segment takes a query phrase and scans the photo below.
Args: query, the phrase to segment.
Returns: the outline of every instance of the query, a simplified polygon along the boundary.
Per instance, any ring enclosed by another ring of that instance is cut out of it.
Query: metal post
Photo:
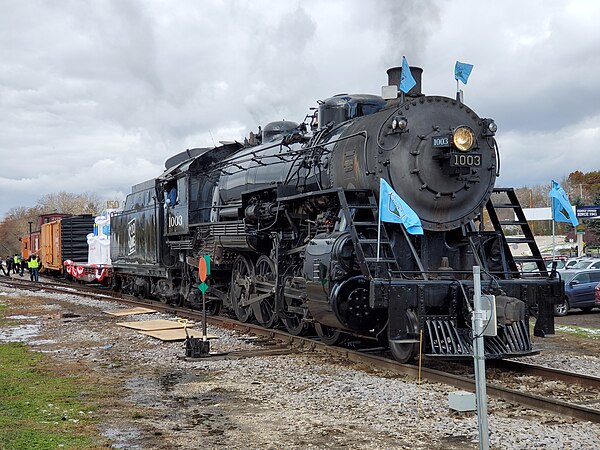
[[[473,266],[474,292],[474,309],[472,319],[472,325],[474,336],[474,364],[476,391],[479,439],[479,450],[489,450],[489,435],[487,405],[486,381],[485,364],[485,353],[483,332],[484,330],[481,303],[481,289],[480,266]]]
[[[28,258],[30,258],[32,253],[32,226],[33,222],[31,221],[29,221],[29,235],[28,254]],[[25,256],[23,255],[22,255],[23,257]]]
[[[205,292],[202,292],[202,296],[203,314],[203,341],[207,341],[207,328],[206,311],[206,307]]]

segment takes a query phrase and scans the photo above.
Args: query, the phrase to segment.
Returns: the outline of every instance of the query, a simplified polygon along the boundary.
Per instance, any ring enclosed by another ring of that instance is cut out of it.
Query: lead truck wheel
[[[389,345],[391,353],[396,360],[402,363],[406,363],[412,361],[417,356],[419,349],[419,343],[400,343],[389,340]],[[416,314],[412,311],[406,311],[407,321],[407,331],[411,333],[418,333],[418,320]],[[389,328],[388,330],[388,340],[389,338]]]

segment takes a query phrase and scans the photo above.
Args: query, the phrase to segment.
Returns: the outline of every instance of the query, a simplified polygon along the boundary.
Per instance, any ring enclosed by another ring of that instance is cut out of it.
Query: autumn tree
[[[55,213],[70,214],[74,215],[85,214],[98,215],[104,208],[104,204],[95,193],[90,193],[78,194],[63,192],[47,194],[40,198],[35,206],[30,208],[22,207],[14,207],[9,210],[0,224],[0,253],[5,256],[9,254],[20,253],[20,245],[19,238],[25,235],[29,232],[29,222],[31,221],[35,231],[38,226],[38,217],[43,214]]]

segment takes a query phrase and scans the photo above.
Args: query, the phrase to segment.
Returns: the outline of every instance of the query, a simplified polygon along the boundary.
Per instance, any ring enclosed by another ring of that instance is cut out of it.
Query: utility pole
[[[32,240],[32,227],[33,221],[30,221],[28,222],[29,226],[29,236],[28,253],[28,257],[27,259],[31,258],[32,254],[32,245],[33,247]],[[24,257],[25,257],[25,255],[21,255]]]

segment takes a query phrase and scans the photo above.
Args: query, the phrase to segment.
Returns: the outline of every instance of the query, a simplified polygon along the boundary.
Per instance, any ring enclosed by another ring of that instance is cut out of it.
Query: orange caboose
[[[33,232],[24,236],[20,239],[21,243],[21,255],[27,260],[33,255],[39,256],[40,246],[40,231],[31,231]]]

